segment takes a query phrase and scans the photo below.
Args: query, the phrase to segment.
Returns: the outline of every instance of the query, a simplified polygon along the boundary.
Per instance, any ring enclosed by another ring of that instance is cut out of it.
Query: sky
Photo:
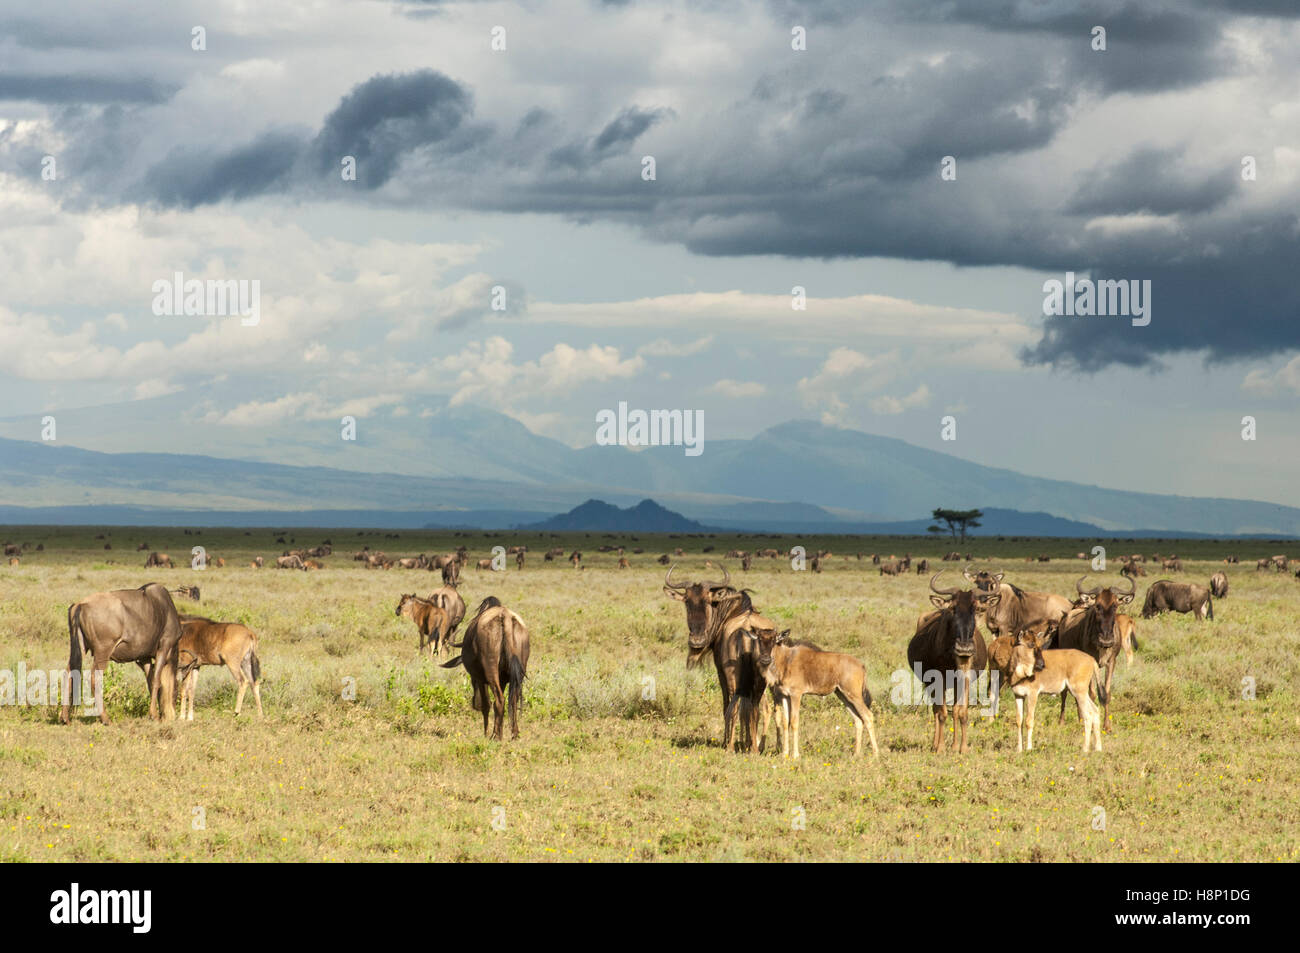
[[[1283,0],[1072,0],[745,2],[184,2],[149,9],[101,0],[41,5],[0,0],[0,416],[40,418],[61,409],[167,397],[192,427],[232,427],[341,414],[403,414],[422,396],[483,405],[575,447],[594,443],[597,412],[619,405],[704,411],[707,438],[747,437],[797,417],[895,437],[988,465],[1117,488],[1293,503],[1300,476],[1300,284],[1300,6]],[[1150,282],[1150,324],[1114,316],[1044,315],[1044,282],[1077,277]],[[154,283],[180,272],[187,278],[260,282],[260,318],[154,314]],[[997,438],[963,439],[963,419],[997,420]],[[941,440],[944,417],[955,418],[957,440]],[[1243,417],[1255,418],[1255,441],[1242,440]]]

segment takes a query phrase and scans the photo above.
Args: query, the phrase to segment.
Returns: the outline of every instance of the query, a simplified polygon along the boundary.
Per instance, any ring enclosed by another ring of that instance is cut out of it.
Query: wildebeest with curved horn
[[[1099,672],[1105,672],[1098,679],[1098,700],[1102,707],[1103,731],[1110,732],[1111,726],[1108,709],[1113,672],[1123,640],[1117,621],[1120,607],[1132,602],[1136,589],[1135,579],[1124,577],[1128,583],[1128,590],[1098,586],[1083,591],[1081,584],[1085,577],[1080,577],[1076,582],[1076,590],[1082,601],[1080,606],[1072,610],[1060,624],[1053,648],[1079,650],[1088,654],[1097,662]],[[1061,695],[1061,711],[1058,723],[1063,720],[1067,696]]]
[[[985,626],[993,636],[1010,635],[1036,627],[1039,623],[1059,621],[1073,608],[1069,599],[1052,593],[1025,591],[1014,585],[1003,581],[1004,573],[989,573],[985,570],[974,574],[968,566],[963,572],[963,576],[982,592],[1000,594],[1000,601],[990,606],[985,618]]]
[[[69,606],[67,614],[70,640],[69,666],[64,679],[63,704],[59,720],[69,724],[72,699],[72,671],[81,672],[84,653],[88,651],[94,659],[92,678],[102,686],[103,675],[109,661],[135,661],[145,673],[150,697],[150,717],[174,719],[178,645],[181,635],[181,623],[170,594],[161,583],[149,583],[139,588],[96,593]],[[109,724],[106,707],[100,707],[100,721]]]
[[[929,681],[931,690],[935,690],[933,673],[938,672],[937,696],[931,702],[934,721],[933,751],[938,752],[944,744],[943,734],[948,712],[946,689],[951,680],[954,684],[954,750],[965,753],[970,748],[967,738],[970,690],[979,673],[988,666],[987,648],[976,624],[976,613],[982,609],[991,610],[1001,598],[1000,593],[982,594],[977,590],[939,589],[935,584],[942,570],[930,579],[931,601],[939,609],[921,617],[907,651],[908,664],[924,684]],[[957,722],[961,728],[960,744],[956,744],[955,731]]]
[[[492,736],[493,740],[502,740],[506,705],[502,689],[503,684],[508,690],[509,708],[513,741],[519,737],[518,714],[522,698],[522,683],[526,675],[529,652],[529,636],[525,624],[517,614],[503,606],[495,596],[489,596],[481,603],[475,616],[467,628],[460,655],[442,664],[443,669],[463,664],[471,679],[472,687],[472,708],[482,712],[485,736],[488,732],[487,689],[492,691],[494,722]]]
[[[1217,571],[1211,578],[1209,582],[1209,588],[1213,596],[1221,599],[1227,596],[1229,587],[1227,575],[1222,571]]]
[[[723,745],[729,752],[735,748],[735,719],[742,698],[748,703],[746,722],[751,750],[757,752],[761,738],[765,738],[771,711],[760,706],[767,686],[757,668],[756,640],[743,634],[741,630],[775,629],[775,624],[757,613],[747,591],[732,588],[728,570],[723,566],[723,581],[672,582],[675,562],[665,576],[664,593],[685,604],[688,630],[687,668],[694,668],[711,651],[721,687],[724,719]],[[763,716],[762,732],[758,732],[758,719],[761,709]]]
[[[1141,614],[1144,619],[1166,611],[1174,611],[1182,613],[1191,612],[1200,620],[1213,619],[1212,595],[1209,589],[1196,584],[1178,583],[1168,580],[1160,580],[1152,584],[1147,593]]]

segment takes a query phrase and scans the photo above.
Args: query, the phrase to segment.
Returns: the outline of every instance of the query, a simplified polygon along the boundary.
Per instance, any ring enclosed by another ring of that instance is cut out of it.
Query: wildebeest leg
[[[766,751],[766,743],[772,714],[775,707],[774,696],[765,691],[760,697],[761,729],[758,749],[760,753]],[[778,735],[779,733],[779,721],[780,717],[778,713]]]
[[[485,737],[489,734],[488,724],[489,714],[487,699],[486,681],[480,681],[476,679],[473,683],[473,695],[479,709],[482,713],[483,721],[483,729]]]
[[[1038,693],[1031,693],[1028,698],[1027,729],[1027,740],[1026,749],[1032,751],[1033,745],[1033,736],[1035,721],[1035,714],[1038,697]]]
[[[1113,673],[1117,659],[1118,652],[1113,652],[1107,666],[1106,671],[1105,683],[1106,701],[1102,704],[1104,730],[1108,733],[1112,731],[1112,726],[1109,714],[1109,701],[1111,684]]]
[[[972,671],[966,671],[961,673],[958,683],[960,695],[954,710],[954,719],[960,722],[960,747],[955,747],[956,753],[966,753],[971,749],[967,737],[969,714],[969,699],[972,675]],[[956,741],[954,729],[954,746]]]
[[[493,725],[492,736],[493,740],[502,740],[505,716],[505,699],[500,685],[496,681],[487,683],[493,694]]]
[[[235,680],[237,687],[237,697],[235,707],[235,713],[237,717],[240,713],[242,708],[242,702],[248,686],[241,668],[230,659],[225,660],[228,669]]]
[[[1060,713],[1058,719],[1058,725],[1063,724],[1064,713],[1067,700],[1067,694],[1062,691],[1061,698]]]
[[[766,684],[758,679],[756,687],[757,695],[751,694],[748,715],[748,729],[750,737],[750,753],[760,753],[760,736],[758,732],[759,721],[762,705],[767,698]],[[763,730],[761,738],[765,743],[770,710],[763,716]]]
[[[732,695],[729,702],[724,709],[724,727],[723,746],[729,753],[735,750],[734,728],[736,720],[737,709],[742,697],[737,693]]]
[[[91,676],[92,680],[92,687],[97,679],[101,686],[104,682],[105,673],[111,652],[106,652],[104,659],[95,658]],[[101,723],[106,725],[110,723],[107,712],[107,707],[106,703],[101,706],[100,717]]]
[[[938,753],[944,740],[945,725],[947,713],[947,705],[941,701],[932,705],[933,725],[933,734],[932,751]]]
[[[1016,696],[1015,701],[1017,717],[1017,751],[1022,753],[1024,749],[1023,738],[1023,728],[1025,703],[1022,697]]]
[[[792,693],[789,697],[791,708],[791,723],[790,730],[793,736],[793,758],[797,760],[800,756],[799,747],[799,717],[800,711],[801,695]]]

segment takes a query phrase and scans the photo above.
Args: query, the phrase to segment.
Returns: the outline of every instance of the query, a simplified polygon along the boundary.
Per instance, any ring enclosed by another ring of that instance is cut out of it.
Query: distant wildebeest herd
[[[930,577],[930,607],[921,613],[904,654],[909,668],[926,687],[932,714],[931,750],[970,751],[969,710],[980,677],[986,675],[995,714],[1001,687],[1010,687],[1017,709],[1017,750],[1032,749],[1037,701],[1041,694],[1061,695],[1061,722],[1069,693],[1083,724],[1083,750],[1101,750],[1101,734],[1113,731],[1109,708],[1115,664],[1122,649],[1130,665],[1137,640],[1135,620],[1121,610],[1133,602],[1144,556],[1123,556],[1122,583],[1084,588],[1085,575],[1075,582],[1075,598],[1026,590],[1004,580],[1003,572],[962,570],[968,586],[937,587],[944,570]],[[685,606],[688,669],[712,656],[720,685],[724,748],[763,751],[773,711],[782,754],[799,758],[799,712],[804,695],[835,695],[848,710],[855,727],[854,753],[860,756],[864,731],[874,754],[880,755],[865,665],[858,659],[797,638],[756,609],[749,589],[735,585],[724,566],[721,580],[690,582],[673,579],[677,564],[664,555],[657,561],[670,564],[662,591]],[[84,654],[92,655],[94,677],[100,679],[109,661],[135,661],[145,673],[151,718],[172,718],[178,692],[183,719],[192,720],[199,667],[224,664],[237,685],[236,715],[250,687],[261,716],[259,637],[245,625],[178,613],[171,592],[199,602],[197,585],[172,590],[153,582],[137,589],[97,593],[68,607],[70,653],[60,718],[69,722],[72,672],[81,672]],[[464,667],[471,680],[471,707],[482,714],[485,734],[501,740],[508,709],[512,737],[519,737],[519,711],[529,658],[529,632],[522,618],[494,596],[484,598],[456,641],[467,607],[459,591],[461,567],[470,560],[465,546],[442,555],[391,558],[365,548],[352,558],[368,567],[438,570],[444,584],[425,597],[403,593],[393,612],[411,620],[418,630],[417,652],[438,658],[460,649],[442,668]],[[1162,612],[1192,613],[1197,620],[1214,620],[1213,599],[1228,596],[1228,576],[1219,570],[1206,586],[1163,579],[1149,585],[1140,616],[1146,620]],[[276,567],[308,570],[333,553],[329,541],[316,548],[290,551],[275,559]],[[911,553],[900,558],[870,555],[883,576],[910,571]],[[779,555],[775,550],[727,552],[747,567],[753,558]],[[168,554],[150,551],[145,568],[171,568]],[[1258,561],[1257,570],[1290,568],[1283,556]],[[819,550],[807,562],[815,573],[833,553]],[[1181,572],[1182,560],[1155,555],[1162,567]],[[619,569],[629,567],[622,547],[602,546],[599,551],[619,554]],[[508,549],[522,571],[527,547]],[[546,551],[545,562],[566,556],[564,548]],[[575,550],[566,559],[580,569],[582,553]],[[480,569],[504,568],[487,559],[475,562]],[[928,560],[917,560],[917,572],[929,571]],[[209,566],[225,565],[209,555]],[[980,625],[993,637],[986,643]]]

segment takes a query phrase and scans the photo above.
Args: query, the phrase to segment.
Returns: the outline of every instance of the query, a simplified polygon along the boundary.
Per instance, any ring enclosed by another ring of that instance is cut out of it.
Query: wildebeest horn
[[[1101,591],[1101,586],[1097,586],[1085,592],[1081,587],[1080,583],[1086,578],[1086,575],[1080,577],[1076,582],[1076,590],[1079,595],[1084,596],[1095,596]]]
[[[975,576],[971,573],[971,568],[969,565],[962,570],[963,576],[970,582],[975,582]]]
[[[932,591],[940,595],[953,596],[959,591],[959,587],[954,587],[947,589],[939,589],[935,586],[935,582],[944,570],[941,570],[933,576],[930,581],[930,587]]]
[[[1116,594],[1120,596],[1130,596],[1135,594],[1136,586],[1135,578],[1125,576],[1121,578],[1128,580],[1129,587],[1126,592],[1121,592],[1116,589]]]
[[[730,587],[730,578],[729,573],[724,564],[722,567],[724,574],[724,579],[721,583],[710,581],[703,584],[708,589]]]
[[[676,563],[674,562],[670,567],[665,578],[665,586],[669,588],[678,589],[684,589],[688,588],[689,584],[684,582],[683,583],[673,584],[671,581],[671,577],[675,569]]]

